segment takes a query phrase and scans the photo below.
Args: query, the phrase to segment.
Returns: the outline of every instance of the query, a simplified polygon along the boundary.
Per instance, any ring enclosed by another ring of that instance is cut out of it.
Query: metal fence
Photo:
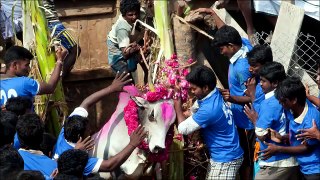
[[[290,61],[286,61],[282,64],[287,67],[287,74],[290,76],[298,76],[302,79],[305,84],[308,84],[310,90],[310,94],[315,95],[319,93],[318,89],[316,85],[316,81],[317,65],[316,60],[320,58],[320,49],[319,42],[317,42],[315,37],[309,34],[305,34],[301,31],[295,44],[294,50]],[[272,33],[260,32],[256,32],[254,38],[255,44],[271,44]],[[285,47],[287,42],[286,39],[289,35],[284,34],[279,41],[281,41],[281,45]],[[280,52],[280,54],[284,54],[288,52]],[[278,49],[272,50],[275,51],[279,51]],[[276,61],[278,59],[273,59]],[[304,77],[308,76],[308,78]]]

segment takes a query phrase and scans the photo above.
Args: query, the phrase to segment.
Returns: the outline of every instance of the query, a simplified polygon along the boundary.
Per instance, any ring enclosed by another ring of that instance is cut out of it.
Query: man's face
[[[318,89],[320,89],[320,66],[319,64],[317,71],[317,75],[316,82],[317,80]]]
[[[291,100],[287,98],[283,98],[279,100],[279,102],[283,107],[285,109],[292,109],[292,108],[294,104],[293,100]]]
[[[130,11],[126,13],[125,16],[123,16],[126,21],[131,25],[134,24],[135,21],[139,18],[140,14],[140,12],[134,11]]]
[[[267,94],[269,92],[270,92],[275,89],[275,85],[268,80],[264,77],[260,77],[260,84],[264,93]]]
[[[228,45],[224,45],[219,47],[220,49],[220,54],[221,54],[229,58],[229,59],[232,58],[232,57],[235,53],[233,45],[229,44]]]
[[[206,92],[205,88],[202,88],[194,84],[190,83],[190,90],[193,95],[197,97],[197,99],[201,99],[205,97],[206,96]]]
[[[28,76],[30,71],[30,60],[24,59],[26,60],[19,60],[14,62],[13,61],[14,65],[13,64],[16,76],[20,76],[18,77],[24,76]]]
[[[259,74],[259,72],[262,66],[260,63],[256,63],[254,64],[250,64],[249,68],[249,72],[254,76],[258,76]]]

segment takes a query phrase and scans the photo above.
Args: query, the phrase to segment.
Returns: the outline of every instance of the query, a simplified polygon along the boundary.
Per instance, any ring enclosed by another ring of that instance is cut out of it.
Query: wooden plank
[[[288,72],[288,68],[293,64],[300,70],[299,76],[302,77],[302,81],[305,85],[306,83],[310,85],[310,93],[316,95],[318,94],[318,90],[315,81],[309,76],[307,72],[301,68],[295,60],[292,56],[295,50],[295,45],[297,41],[298,37],[300,31],[304,16],[304,9],[286,2],[282,2],[281,5],[279,14],[277,22],[270,46],[271,46],[273,53],[274,60],[279,62],[283,64],[285,68],[286,72]]]
[[[106,78],[114,77],[114,75],[110,67],[109,66],[105,68],[102,68],[89,69],[81,70],[76,70],[72,71],[64,81],[67,82],[77,81],[90,80]]]
[[[113,4],[100,4],[102,5],[86,6],[73,7],[65,8],[61,8],[57,9],[58,16],[61,17],[68,17],[83,16],[102,15],[113,13]]]
[[[286,72],[287,71],[294,49],[302,23],[304,16],[304,10],[287,2],[282,2],[281,5],[279,14],[277,22],[270,45],[273,51],[273,56],[275,61],[282,63],[285,67]]]

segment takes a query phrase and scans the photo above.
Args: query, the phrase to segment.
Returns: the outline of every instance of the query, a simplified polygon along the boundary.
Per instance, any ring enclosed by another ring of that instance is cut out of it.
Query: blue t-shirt
[[[4,105],[9,98],[13,97],[22,96],[27,97],[31,99],[38,93],[39,89],[39,85],[37,81],[31,78],[27,77],[12,77],[14,78],[1,79],[0,82],[0,106]]]
[[[20,144],[17,133],[16,131],[14,138],[13,147],[18,150],[19,148],[20,150]]]
[[[199,108],[195,114],[194,113],[192,117],[197,124],[201,127],[201,132],[204,138],[206,145],[209,150],[211,159],[217,162],[229,162],[237,159],[243,156],[243,152],[239,143],[239,138],[235,126],[231,110],[224,101],[222,96],[218,90],[216,89],[209,94],[206,98],[202,100],[198,100]]]
[[[252,75],[249,71],[249,68],[248,59],[242,55],[238,57],[235,62],[231,62],[229,66],[228,75],[228,81],[230,93],[231,96],[245,96],[245,92],[244,94],[246,88],[245,83]],[[235,123],[238,127],[245,129],[254,129],[254,126],[247,116],[245,115],[244,111],[244,107],[245,106],[233,103],[232,102],[231,109],[234,117]],[[253,48],[248,40],[243,38],[242,40],[243,46],[247,48],[249,51]]]
[[[256,85],[255,99],[252,104],[255,111],[258,112],[259,112],[260,108],[261,101],[262,102],[265,98],[265,94],[264,94],[260,83],[258,81],[257,87]]]
[[[57,141],[54,151],[54,159],[58,159],[61,154],[65,151],[70,149],[74,149],[74,147],[67,143],[66,139],[64,137],[64,128],[62,128],[58,138]],[[87,176],[88,175],[93,172],[94,168],[97,163],[99,159],[97,158],[90,157],[87,164],[86,165],[85,169],[83,174]]]
[[[22,150],[18,150],[19,154],[22,156],[24,163],[24,170],[35,170],[39,171],[44,175],[46,179],[51,179],[50,177],[53,172],[57,167],[57,162],[44,155],[31,153],[27,151]]]
[[[308,99],[307,102],[308,110],[301,124],[294,121],[294,118],[290,111],[286,111],[287,118],[289,119],[289,128],[290,142],[291,146],[297,146],[301,145],[302,140],[298,140],[295,136],[299,133],[301,133],[297,131],[300,129],[308,129],[312,127],[312,120],[314,119],[316,123],[317,127],[320,127],[320,113],[312,104]],[[309,139],[311,140],[307,140],[307,144],[313,149],[310,152],[296,155],[296,158],[300,166],[300,169],[302,173],[307,175],[320,173],[320,143],[318,140],[314,139]]]
[[[275,97],[273,94],[272,96],[266,99],[261,102],[261,107],[259,112],[259,116],[257,120],[256,125],[257,128],[261,128],[265,130],[269,128],[270,128],[280,133],[280,135],[284,135],[288,133],[288,121],[285,115],[283,107]],[[290,158],[291,156],[287,154],[279,153],[264,161],[268,162],[272,162]],[[259,140],[260,146],[260,150],[263,150],[269,147]],[[269,139],[266,142],[282,146],[284,146],[283,144],[279,144]]]

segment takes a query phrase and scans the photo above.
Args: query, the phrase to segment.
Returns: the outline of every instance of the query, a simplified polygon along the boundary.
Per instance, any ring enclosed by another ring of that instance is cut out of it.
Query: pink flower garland
[[[142,97],[150,102],[155,102],[162,99],[169,99],[181,97],[182,101],[185,102],[188,97],[188,91],[190,86],[185,77],[189,73],[188,66],[194,62],[192,59],[189,59],[186,64],[188,65],[180,66],[179,60],[174,53],[169,60],[165,60],[165,65],[161,68],[159,76],[155,85],[155,91],[147,91]],[[144,141],[137,147],[143,150],[148,153],[148,160],[152,162],[160,162],[168,159],[169,155],[169,150],[173,140],[174,133],[172,125],[168,131],[165,142],[166,147],[164,151],[159,153],[151,153],[148,144]],[[139,126],[138,108],[136,104],[133,100],[129,100],[128,105],[124,109],[124,117],[126,124],[128,128],[128,133],[129,135]],[[179,92],[175,92],[174,90],[177,85],[179,86],[180,90]],[[178,135],[177,139],[182,139],[182,135],[180,138]],[[145,88],[148,90],[148,87]]]

